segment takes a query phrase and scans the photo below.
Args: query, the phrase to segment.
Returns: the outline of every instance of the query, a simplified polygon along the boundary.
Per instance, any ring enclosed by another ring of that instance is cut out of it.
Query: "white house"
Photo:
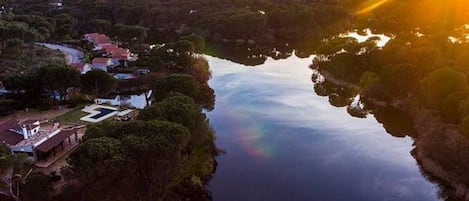
[[[72,144],[70,137],[75,133],[75,144],[78,138],[77,129],[60,129],[58,124],[48,128],[41,128],[41,123],[37,120],[28,120],[20,122],[13,120],[8,120],[0,125],[0,142],[2,142],[9,146],[10,150],[13,154],[23,153],[28,155],[31,160],[40,161],[48,160],[52,154],[54,156],[60,151],[64,151],[64,142],[68,141],[68,145]]]
[[[96,69],[106,71],[106,73],[109,66],[110,68],[113,64],[113,62],[111,58],[94,58],[92,62],[92,69]]]
[[[89,71],[92,70],[91,65],[87,63],[72,63],[71,66],[81,72],[81,74],[85,74]]]
[[[32,136],[39,132],[40,126],[40,122],[37,120],[27,120],[9,129],[12,132],[16,133],[20,135],[23,135],[24,139],[27,139]]]

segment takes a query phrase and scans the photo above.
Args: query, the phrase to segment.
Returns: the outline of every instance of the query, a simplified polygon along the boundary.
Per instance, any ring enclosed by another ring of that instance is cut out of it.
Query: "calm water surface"
[[[228,153],[217,158],[219,165],[216,173],[209,186],[215,201],[395,201],[429,201],[438,200],[437,187],[425,179],[420,172],[417,164],[410,154],[413,140],[409,138],[397,138],[388,134],[381,125],[371,116],[365,119],[352,118],[344,109],[331,106],[326,98],[315,95],[311,78],[311,71],[308,66],[313,58],[301,59],[293,56],[285,60],[275,60],[269,59],[262,66],[248,67],[225,60],[212,57],[207,57],[214,76],[210,82],[216,93],[216,109],[208,113],[211,123],[217,134],[217,145]]]

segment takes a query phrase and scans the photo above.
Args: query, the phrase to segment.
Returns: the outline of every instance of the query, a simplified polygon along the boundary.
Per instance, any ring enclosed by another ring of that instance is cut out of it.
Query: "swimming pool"
[[[135,75],[131,74],[123,73],[116,73],[114,76],[115,79],[131,79],[135,78]]]
[[[117,111],[115,110],[114,110],[106,108],[99,108],[95,110],[100,111],[100,113],[90,117],[90,118],[94,119],[98,119],[111,113]]]

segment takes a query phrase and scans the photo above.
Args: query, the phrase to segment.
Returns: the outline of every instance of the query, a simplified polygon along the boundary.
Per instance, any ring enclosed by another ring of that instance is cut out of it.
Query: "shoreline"
[[[413,149],[410,153],[414,157],[418,164],[420,169],[425,173],[443,182],[445,183],[440,185],[445,185],[452,189],[440,189],[443,190],[450,190],[449,193],[454,196],[465,200],[469,200],[469,185],[458,181],[460,176],[453,171],[447,170],[439,164],[429,157],[435,154],[433,145],[438,144],[443,147],[438,148],[445,148],[446,153],[454,153],[461,149],[469,147],[469,140],[460,133],[456,125],[444,122],[440,117],[435,115],[429,110],[415,104],[409,103],[409,101],[403,101],[394,103],[390,103],[370,98],[364,98],[371,104],[378,107],[389,106],[402,110],[410,116],[415,129],[417,132],[417,136],[413,138],[415,147]],[[363,89],[359,86],[336,78],[325,70],[318,70],[319,73],[327,80],[339,86],[359,91]],[[441,139],[442,141],[434,142],[435,138]],[[427,177],[428,175],[423,175]]]

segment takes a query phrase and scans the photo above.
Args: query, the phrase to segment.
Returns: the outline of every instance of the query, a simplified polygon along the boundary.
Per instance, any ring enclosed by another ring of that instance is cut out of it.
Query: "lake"
[[[365,118],[355,118],[349,115],[344,107],[340,108],[331,106],[327,98],[315,94],[311,77],[312,71],[309,67],[313,58],[299,58],[294,55],[286,59],[278,60],[268,58],[264,64],[252,67],[213,57],[207,56],[213,75],[209,84],[216,92],[216,102],[215,109],[207,114],[217,134],[217,146],[227,152],[217,158],[218,164],[217,170],[208,187],[215,201],[380,201],[429,201],[438,200],[438,187],[423,176],[415,160],[410,153],[413,148],[413,141],[410,137],[398,138],[388,134],[381,124],[370,114]]]

